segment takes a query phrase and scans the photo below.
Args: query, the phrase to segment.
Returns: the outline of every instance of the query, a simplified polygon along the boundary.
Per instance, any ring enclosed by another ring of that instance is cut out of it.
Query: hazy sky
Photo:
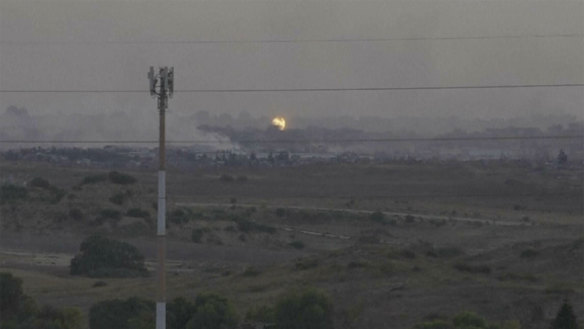
[[[117,1],[0,0],[0,89],[46,90],[73,89],[147,89],[147,67],[162,65],[175,66],[176,89],[339,88],[533,84],[584,84],[584,1],[445,0],[371,1],[253,1]],[[216,94],[177,94],[169,106],[174,113],[185,114],[201,110],[234,113],[245,110],[253,114],[322,115],[444,116],[455,115],[480,118],[521,116],[536,113],[565,113],[582,116],[584,105],[584,87],[493,90],[416,91]],[[11,105],[27,107],[31,113],[106,113],[120,110],[135,115],[153,115],[157,103],[145,94],[0,94],[0,111]],[[325,39],[394,39],[386,41],[246,43],[187,43],[195,41],[318,40]]]

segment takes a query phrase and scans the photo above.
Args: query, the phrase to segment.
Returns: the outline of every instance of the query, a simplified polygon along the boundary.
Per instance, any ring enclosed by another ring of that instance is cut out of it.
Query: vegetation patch
[[[457,270],[462,272],[466,272],[476,274],[490,274],[492,269],[488,266],[484,265],[472,265],[465,262],[459,262],[453,265],[453,267]]]
[[[73,275],[83,275],[91,277],[130,277],[143,276],[147,275],[147,271],[144,265],[144,256],[133,246],[124,242],[108,239],[99,235],[93,235],[82,242],[80,249],[81,253],[72,259],[70,265],[70,273]]]
[[[2,328],[11,329],[48,328],[46,329],[80,329],[82,326],[82,315],[80,310],[75,308],[57,308],[45,305],[40,308],[33,299],[27,295],[23,293],[22,280],[7,272],[0,272],[0,316]]]
[[[111,183],[116,184],[123,185],[127,185],[136,183],[137,179],[130,175],[117,172],[118,171],[111,171],[108,175],[108,179],[109,179]]]
[[[28,195],[27,188],[11,184],[5,184],[0,187],[0,204],[3,204],[7,202],[11,202],[19,200],[23,200],[27,199]]]

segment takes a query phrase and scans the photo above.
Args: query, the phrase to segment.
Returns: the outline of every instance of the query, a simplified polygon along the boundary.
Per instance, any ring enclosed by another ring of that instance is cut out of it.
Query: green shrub
[[[137,180],[134,177],[127,174],[120,173],[116,171],[111,171],[108,175],[109,181],[115,184],[124,185],[134,184]]]
[[[122,192],[118,192],[110,197],[109,200],[109,201],[113,203],[113,204],[120,205],[124,204],[127,199],[127,195],[126,194]]]
[[[472,265],[467,263],[461,262],[454,264],[454,268],[462,272],[475,273],[489,274],[491,272],[491,268],[489,266],[483,265]]]
[[[93,175],[84,177],[80,185],[93,184],[94,184],[107,181],[107,175],[103,174],[96,174],[98,175]]]
[[[257,276],[261,274],[261,271],[257,269],[252,266],[247,266],[242,274],[242,276],[247,277],[253,277]]]
[[[202,293],[197,296],[195,300],[195,307],[196,311],[185,327],[187,329],[233,329],[237,327],[238,322],[237,315],[232,305],[226,298],[216,294],[210,293]]]
[[[202,239],[205,233],[209,231],[209,229],[205,228],[195,228],[197,229],[193,229],[191,235],[191,240],[196,243],[201,243],[202,241]]]
[[[276,233],[276,228],[266,225],[245,219],[245,218],[236,217],[232,219],[237,225],[237,228],[241,231],[247,233],[254,232],[259,232],[272,234]]]
[[[48,306],[44,306],[38,309],[33,299],[23,293],[22,286],[22,280],[13,276],[9,273],[0,273],[0,321],[1,328],[6,329],[80,329],[82,325],[82,316],[80,310],[73,308],[67,308],[59,309]]]
[[[93,235],[82,242],[80,249],[81,253],[73,258],[70,265],[70,273],[73,275],[85,275],[91,277],[126,277],[143,276],[148,273],[144,265],[144,258],[140,252],[133,246],[127,243],[108,239],[99,235]]]
[[[0,203],[10,202],[18,200],[23,200],[28,198],[28,192],[26,188],[18,186],[11,184],[5,184],[0,187]]]
[[[245,319],[248,321],[260,322],[268,324],[275,323],[275,310],[273,307],[263,306],[258,307],[254,307],[250,308],[246,314]]]
[[[487,328],[488,325],[485,319],[472,312],[464,312],[455,316],[452,321],[456,328]]]
[[[169,214],[168,218],[171,223],[179,225],[186,223],[190,220],[191,214],[190,210],[186,209],[179,208],[174,210]]]
[[[551,325],[551,329],[579,329],[578,323],[573,311],[572,306],[567,302],[569,301],[564,301]]]
[[[128,210],[127,209],[126,216],[130,217],[141,218],[145,218],[145,219],[150,217],[150,213],[146,210],[143,210],[139,208],[132,208]]]
[[[413,328],[416,329],[454,329],[453,325],[450,323],[444,320],[433,320],[433,321],[421,323],[422,324],[418,324]]]
[[[148,300],[133,297],[126,300],[115,299],[102,301],[95,304],[90,308],[89,315],[89,325],[90,329],[132,329],[132,323],[134,327],[141,319],[151,317],[154,312],[155,306],[153,302]]]
[[[370,220],[380,223],[384,223],[385,221],[385,215],[380,211],[376,211],[372,213],[371,212],[370,217],[369,215]]]
[[[196,311],[196,305],[192,302],[182,297],[176,298],[168,304],[168,309],[167,320],[168,328],[177,329],[185,329],[187,324],[192,317]]]
[[[66,191],[62,189],[55,187],[51,186],[50,189],[52,196],[49,200],[50,203],[53,204],[58,204],[66,194]]]
[[[0,272],[0,314],[16,314],[19,310],[22,300],[24,296],[22,286],[22,279],[15,277],[10,273],[4,272]]]
[[[306,246],[305,245],[302,241],[298,240],[296,240],[289,243],[290,246],[296,249],[302,249]]]
[[[46,179],[40,177],[36,177],[32,179],[29,184],[32,187],[36,187],[44,189],[48,189],[52,186],[51,185]]]
[[[227,174],[224,174],[220,176],[220,180],[224,182],[232,182],[236,179],[232,176]]]
[[[108,209],[103,209],[99,212],[99,216],[106,219],[112,219],[117,220],[121,219],[121,214],[118,210],[112,209],[106,208]]]
[[[280,298],[275,308],[275,315],[276,325],[278,329],[333,329],[333,307],[328,297],[323,293],[315,289],[307,289],[300,293],[293,292]]]
[[[537,250],[531,249],[525,249],[527,250],[523,250],[520,255],[520,258],[525,258],[529,259],[534,258],[539,255],[539,252]]]
[[[314,258],[302,258],[297,260],[295,264],[295,268],[298,270],[305,270],[317,267],[319,263],[318,259]]]
[[[277,208],[275,212],[276,216],[281,217],[287,216],[286,215],[286,209],[282,208]]]

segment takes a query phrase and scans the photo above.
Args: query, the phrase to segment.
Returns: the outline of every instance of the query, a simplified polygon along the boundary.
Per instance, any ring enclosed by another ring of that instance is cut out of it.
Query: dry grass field
[[[524,328],[547,328],[563,299],[569,299],[577,314],[584,314],[584,261],[583,172],[581,167],[560,169],[519,163],[455,163],[324,164],[285,168],[215,168],[168,172],[168,274],[169,297],[194,296],[201,291],[214,291],[229,297],[242,317],[251,306],[271,305],[284,292],[306,286],[322,288],[334,301],[336,328],[405,328],[438,315],[451,315],[468,309],[492,321],[519,320]],[[132,243],[145,254],[151,272],[154,266],[156,199],[156,172],[145,171],[125,172],[138,180],[134,184],[122,185],[104,181],[82,184],[88,177],[108,174],[109,170],[58,167],[44,164],[0,162],[0,179],[18,185],[27,184],[28,198],[0,204],[0,271],[8,271],[23,279],[25,291],[41,303],[80,307],[86,315],[92,304],[105,299],[138,296],[155,299],[155,277],[120,279],[94,279],[68,275],[69,260],[77,253],[81,240],[95,232]],[[45,178],[54,188],[49,190],[29,185],[35,177]],[[64,192],[57,201],[52,193],[58,189]],[[105,286],[94,287],[95,281],[105,281]]]

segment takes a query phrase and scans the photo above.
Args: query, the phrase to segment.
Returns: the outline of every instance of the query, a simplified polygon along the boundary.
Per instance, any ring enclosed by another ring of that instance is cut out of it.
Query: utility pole
[[[154,74],[154,69],[151,65],[149,72],[148,72],[150,95],[158,98],[159,122],[159,160],[158,183],[157,225],[157,259],[158,261],[157,280],[156,324],[155,329],[166,329],[166,276],[165,269],[166,247],[166,191],[165,158],[165,113],[168,106],[168,98],[172,97],[174,89],[174,68],[161,67],[158,74]]]

